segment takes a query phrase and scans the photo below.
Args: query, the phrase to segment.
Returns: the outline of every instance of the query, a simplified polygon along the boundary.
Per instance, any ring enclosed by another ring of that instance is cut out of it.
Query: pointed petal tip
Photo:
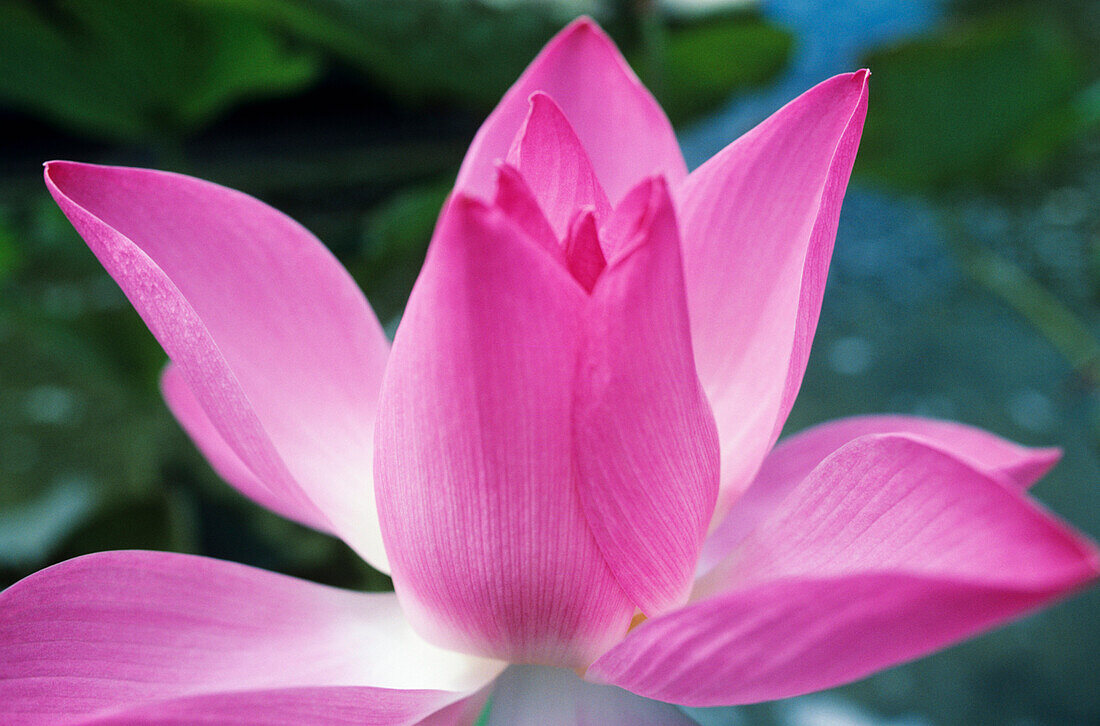
[[[1090,583],[1100,578],[1100,548],[1093,542],[1086,540],[1087,554],[1087,559],[1086,563],[1090,573],[1086,579],[1085,584]]]
[[[658,192],[661,186],[668,188],[667,182],[662,174],[656,173],[645,177],[636,185],[635,189],[644,189],[651,197]]]
[[[44,175],[47,180],[56,184],[59,180],[54,177],[58,172],[62,172],[80,170],[107,170],[119,168],[110,165],[59,159],[55,159],[43,162]]]
[[[670,187],[664,175],[657,173],[645,177],[634,186],[619,205],[624,206],[628,203],[627,199],[632,199],[636,203],[644,203],[646,209],[651,211],[655,206],[659,205],[663,197],[670,194]]]
[[[549,101],[556,107],[557,105],[545,91],[539,90],[534,90],[528,97],[528,102],[531,107]]]
[[[43,177],[48,187],[56,187],[57,181],[54,177],[55,172],[61,169],[79,164],[76,162],[61,160],[50,160],[43,163]]]
[[[597,22],[590,15],[580,15],[563,28],[558,35],[562,38],[589,33],[602,38],[607,38],[607,34]]]
[[[1036,460],[1040,460],[1045,463],[1048,463],[1051,468],[1060,461],[1064,455],[1063,448],[1054,446],[1056,447],[1040,447],[1032,449],[1032,453]]]
[[[869,84],[869,79],[871,75],[870,69],[864,68],[856,71],[837,75],[823,81],[819,86],[835,86],[837,91],[841,93],[855,93],[857,99],[865,95]]]
[[[601,234],[607,234],[608,255],[606,255],[609,266],[617,266],[630,256],[646,239],[645,231],[651,227],[656,216],[667,206],[672,207],[670,187],[664,174],[653,174],[646,177],[632,188],[615,209],[615,215],[618,219],[608,223]]]
[[[1006,468],[1006,474],[1017,480],[1027,482],[1022,486],[1029,487],[1036,483],[1058,464],[1063,455],[1062,449],[1058,447],[1026,448],[1027,457],[1014,465]]]
[[[461,226],[469,224],[484,226],[495,211],[499,211],[494,205],[474,194],[456,189],[446,201],[438,223],[436,232],[433,236],[433,244],[440,235],[439,230],[445,227]]]
[[[589,15],[581,15],[563,28],[555,39],[563,42],[575,38],[581,42],[590,42],[604,47],[619,55],[618,47],[615,41],[601,25]]]
[[[450,197],[445,205],[446,208],[465,215],[484,213],[490,209],[489,205],[483,200],[475,195],[461,191],[456,190]]]
[[[831,104],[848,104],[854,107],[865,102],[868,94],[870,71],[865,68],[853,72],[843,73],[829,77],[817,84],[800,96],[791,101],[788,105],[814,100]]]
[[[494,171],[496,175],[496,187],[498,194],[502,182],[507,183],[521,183],[526,186],[519,171],[514,164],[503,158],[498,158],[493,162]],[[460,194],[464,192],[456,191],[455,194]]]

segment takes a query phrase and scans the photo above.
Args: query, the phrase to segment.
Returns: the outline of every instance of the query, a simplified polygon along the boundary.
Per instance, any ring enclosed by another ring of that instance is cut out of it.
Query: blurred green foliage
[[[578,14],[598,12],[601,4],[592,0],[484,2],[471,0],[191,0],[200,6],[230,7],[313,46],[365,73],[379,87],[406,103],[446,100],[467,104],[479,110],[490,108],[548,38]]]
[[[700,117],[718,107],[733,95],[765,83],[777,75],[788,62],[794,41],[790,32],[777,25],[750,14],[739,14],[681,27],[674,26],[665,35],[656,63],[647,63],[641,52],[628,55],[633,66],[643,70],[643,78],[653,91],[674,124],[679,125]]]
[[[0,213],[0,240],[19,234],[18,255],[7,255],[10,265],[0,266],[0,371],[0,482],[0,510],[8,519],[0,532],[0,566],[35,564],[84,519],[111,502],[146,496],[165,451],[166,422],[150,398],[162,356],[148,334],[128,316],[121,316],[125,300],[114,286],[105,284],[95,262],[86,251],[74,248],[67,222],[45,198],[28,208]],[[36,548],[19,544],[23,540],[35,542]],[[43,500],[51,503],[55,511],[42,507]]]
[[[859,172],[909,190],[947,191],[967,183],[993,181],[1038,167],[1066,144],[1100,122],[1096,88],[1087,89],[1086,58],[1059,17],[1033,10],[995,11],[955,22],[940,30],[867,55],[864,64],[873,70],[873,112],[869,115],[860,151]]]
[[[193,133],[236,104],[256,97],[289,95],[318,81],[325,63],[337,63],[356,70],[370,83],[401,103],[417,105],[444,102],[483,113],[489,110],[548,38],[579,13],[603,14],[637,55],[649,54],[663,62],[649,66],[672,118],[683,122],[717,106],[733,91],[768,80],[786,63],[792,42],[788,32],[750,12],[738,12],[717,22],[679,23],[668,31],[665,54],[644,49],[630,19],[606,15],[603,3],[587,0],[489,2],[478,0],[211,0],[0,0],[0,101],[38,115],[73,132],[116,142],[165,142]]]
[[[153,140],[181,135],[205,124],[226,107],[245,98],[291,93],[316,79],[320,66],[316,55],[289,49],[284,42],[252,19],[216,6],[198,7],[185,0],[47,0],[0,0],[0,100],[44,117],[75,132],[115,141]]]
[[[451,189],[453,179],[448,177],[418,185],[411,185],[379,204],[366,215],[363,225],[363,241],[366,251],[361,259],[353,263],[350,270],[356,278],[365,282],[374,302],[375,311],[391,336],[395,330],[397,319],[423,261],[427,244],[442,206]]]
[[[580,14],[600,16],[617,35],[674,122],[687,121],[715,108],[735,91],[770,80],[788,60],[792,42],[790,33],[737,3],[732,14],[710,15],[695,23],[683,21],[672,24],[657,42],[664,47],[646,48],[647,35],[634,26],[649,19],[619,17],[603,12],[606,4],[589,0],[514,0],[490,2],[475,0],[427,0],[367,2],[352,0],[196,0],[244,10],[360,69],[384,90],[407,103],[422,104],[429,101],[449,101],[483,112],[490,110],[540,48],[561,27]]]

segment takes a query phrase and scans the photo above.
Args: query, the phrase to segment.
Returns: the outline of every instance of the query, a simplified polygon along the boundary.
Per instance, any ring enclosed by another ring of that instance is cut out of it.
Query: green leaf
[[[363,231],[364,259],[351,261],[350,270],[363,286],[383,323],[391,322],[401,311],[419,271],[437,218],[454,179],[449,176],[435,182],[406,188],[375,207],[364,220]]]
[[[481,111],[492,107],[543,44],[572,17],[600,10],[595,0],[515,0],[488,2],[473,0],[411,0],[367,2],[356,0],[194,0],[197,4],[230,7],[277,27],[300,41],[315,45],[363,72],[388,94],[413,105],[438,100],[457,102]]]
[[[677,125],[691,120],[717,108],[727,101],[733,94],[768,82],[785,67],[789,60],[793,46],[793,37],[788,30],[757,16],[741,14],[669,30],[661,55],[662,63],[658,64],[659,78],[651,80],[651,85],[670,119]]]
[[[387,93],[407,103],[420,104],[441,99],[483,112],[492,108],[548,39],[572,19],[583,13],[598,15],[605,5],[591,0],[558,0],[551,2],[532,0],[410,0],[368,3],[346,0],[194,0],[200,3],[230,6],[283,30],[303,43],[313,44],[360,70]],[[768,80],[786,64],[793,44],[790,33],[752,13],[741,12],[706,18],[673,28],[660,49],[636,48],[629,54],[636,68],[650,69],[648,50],[657,50],[655,73],[645,80],[667,91],[657,95],[667,104],[674,121],[684,121],[716,107],[736,91]],[[625,30],[619,17],[607,16],[609,31]]]
[[[16,240],[16,233],[6,209],[0,208],[0,284],[17,270],[21,263],[21,255]]]
[[[284,42],[250,17],[212,5],[198,5],[185,0],[54,0],[42,4],[20,0],[0,0],[0,100],[75,131],[114,141],[140,141],[169,139],[199,128],[232,103],[248,97],[279,94],[302,87],[315,78],[320,68],[316,56],[287,49]]]
[[[870,109],[856,172],[907,189],[947,190],[960,183],[991,182],[1041,164],[1089,125],[1086,99],[1078,98],[1085,85],[1084,61],[1068,32],[1051,17],[1019,12],[1002,12],[957,23],[938,33],[870,54],[864,63],[872,70]]]

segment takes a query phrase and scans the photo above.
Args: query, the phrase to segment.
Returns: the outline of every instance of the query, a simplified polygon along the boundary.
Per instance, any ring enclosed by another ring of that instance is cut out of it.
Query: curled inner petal
[[[591,207],[578,212],[571,224],[565,246],[565,254],[569,270],[577,281],[586,291],[591,292],[599,276],[607,266],[600,245],[595,214]]]

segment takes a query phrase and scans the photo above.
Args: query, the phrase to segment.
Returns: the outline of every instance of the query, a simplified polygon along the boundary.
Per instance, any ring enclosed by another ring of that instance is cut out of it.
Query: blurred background
[[[1033,491],[1049,508],[1100,539],[1100,4],[1092,0],[983,1],[613,0],[0,0],[0,587],[62,559],[105,548],[167,549],[230,559],[340,586],[385,589],[389,583],[340,544],[261,510],[218,481],[167,413],[156,388],[164,354],[49,198],[41,182],[41,161],[56,158],[154,167],[189,173],[247,191],[297,218],[320,237],[350,269],[391,333],[418,271],[437,212],[478,123],[544,42],[575,15],[588,12],[606,27],[671,115],[692,168],[800,92],[831,75],[865,66],[872,68],[870,114],[842,219],[813,356],[787,432],[841,415],[893,411],[957,419],[1028,444],[1064,446],[1065,460]],[[702,724],[791,725],[1100,724],[1100,588],[995,633],[850,686],[789,701],[742,708],[690,710]]]

